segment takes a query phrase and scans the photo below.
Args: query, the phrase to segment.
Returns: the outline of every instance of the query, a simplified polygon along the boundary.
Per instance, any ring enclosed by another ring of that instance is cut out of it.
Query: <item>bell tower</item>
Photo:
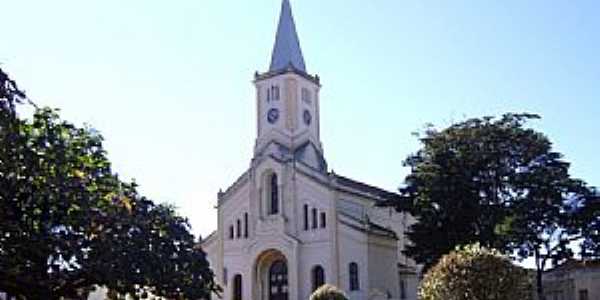
[[[271,154],[279,156],[297,155],[299,150],[304,152],[306,147],[310,147],[311,156],[315,156],[321,163],[318,169],[326,168],[320,138],[320,126],[319,93],[321,87],[319,77],[308,74],[301,48],[289,0],[283,0],[276,36],[271,58],[271,63],[268,71],[264,73],[256,72],[254,80],[256,89],[257,113],[257,135],[254,153],[254,157]]]

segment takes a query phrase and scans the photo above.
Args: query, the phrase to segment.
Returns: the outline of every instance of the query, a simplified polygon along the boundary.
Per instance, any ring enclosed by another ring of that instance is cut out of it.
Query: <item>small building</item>
[[[546,296],[546,300],[600,300],[600,260],[590,261],[569,260],[565,263],[545,272],[543,278],[544,293]]]

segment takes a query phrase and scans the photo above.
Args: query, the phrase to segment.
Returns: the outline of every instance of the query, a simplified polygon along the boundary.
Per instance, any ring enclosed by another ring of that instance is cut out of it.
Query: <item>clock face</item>
[[[267,115],[267,119],[269,123],[274,124],[279,118],[279,110],[275,108],[272,108],[268,111]]]
[[[310,125],[311,121],[312,121],[312,117],[310,112],[308,110],[304,110],[303,114],[303,118],[304,122],[307,126]]]

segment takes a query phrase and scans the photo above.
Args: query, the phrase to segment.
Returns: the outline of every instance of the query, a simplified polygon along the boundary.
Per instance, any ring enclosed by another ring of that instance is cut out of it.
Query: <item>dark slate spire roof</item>
[[[306,73],[306,69],[295,25],[289,0],[283,0],[282,5],[275,43],[272,54],[271,63],[269,71],[280,71],[286,69],[290,66],[299,71]]]

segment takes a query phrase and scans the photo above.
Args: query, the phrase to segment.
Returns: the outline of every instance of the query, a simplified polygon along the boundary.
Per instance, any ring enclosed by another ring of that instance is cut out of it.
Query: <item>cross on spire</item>
[[[271,63],[269,71],[279,71],[292,67],[295,69],[306,73],[306,68],[300,45],[298,36],[295,25],[289,0],[283,0],[276,38],[272,54]]]

